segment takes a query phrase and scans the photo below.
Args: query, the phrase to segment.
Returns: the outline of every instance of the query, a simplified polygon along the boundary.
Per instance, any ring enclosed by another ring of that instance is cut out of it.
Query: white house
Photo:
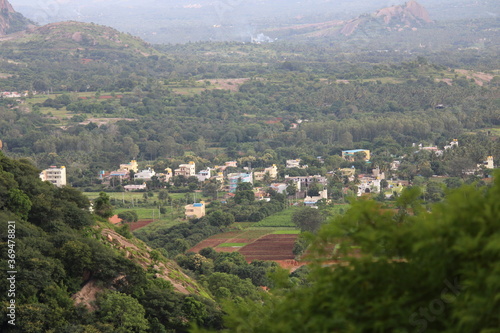
[[[304,199],[304,205],[309,207],[316,208],[318,207],[316,205],[319,200],[326,199],[328,198],[327,189],[325,188],[324,190],[319,192],[319,196],[306,196]]]
[[[286,194],[286,189],[288,186],[288,184],[284,183],[274,183],[270,185],[270,188],[281,194]]]
[[[147,188],[146,184],[142,184],[140,185],[125,185],[124,187],[125,191],[130,191],[141,190],[145,190]]]
[[[175,176],[179,176],[181,175],[187,178],[196,175],[195,168],[195,162],[191,161],[187,164],[180,164],[177,170],[176,168],[174,172]]]
[[[300,168],[300,165],[301,159],[296,159],[292,160],[286,160],[286,168]]]
[[[200,170],[196,176],[197,177],[199,182],[203,182],[208,179],[210,179],[211,175],[211,168],[208,167],[206,170]]]
[[[380,182],[381,184],[381,179],[365,178],[360,180],[360,184],[358,185],[358,189],[357,196],[360,196],[365,193],[379,193],[381,187]]]
[[[42,181],[48,181],[58,187],[62,187],[62,186],[66,185],[66,170],[65,166],[60,166],[62,167],[58,168],[55,166],[50,166],[49,168],[42,171],[39,176]]]
[[[144,170],[143,170],[135,174],[134,175],[134,179],[139,179],[146,180],[151,180],[152,177],[156,175],[155,171],[153,169],[149,168]]]

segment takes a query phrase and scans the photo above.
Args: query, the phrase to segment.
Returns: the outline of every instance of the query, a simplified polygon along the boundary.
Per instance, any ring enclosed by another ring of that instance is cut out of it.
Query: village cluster
[[[356,195],[361,196],[368,193],[380,193],[383,188],[401,188],[409,185],[409,180],[387,179],[385,173],[378,167],[371,168],[370,151],[366,149],[343,150],[341,156],[346,161],[363,160],[367,165],[366,171],[371,169],[370,173],[361,174],[354,167],[348,168],[340,168],[323,175],[293,176],[288,175],[286,170],[295,168],[300,169],[307,169],[300,159],[287,160],[285,166],[284,177],[279,177],[278,165],[274,164],[266,168],[254,170],[247,167],[238,168],[238,161],[226,161],[224,165],[211,167],[196,172],[196,164],[192,161],[185,164],[181,164],[175,169],[167,168],[161,172],[157,172],[151,167],[140,169],[137,161],[133,160],[127,163],[120,164],[118,169],[113,171],[101,171],[98,176],[102,184],[112,186],[123,184],[124,191],[147,191],[147,183],[155,177],[159,182],[169,183],[173,181],[173,177],[182,176],[186,178],[195,177],[200,182],[214,181],[219,187],[219,191],[224,192],[226,198],[234,197],[239,182],[270,184],[266,187],[254,187],[255,196],[257,200],[268,200],[268,188],[285,195],[290,195],[289,186],[293,186],[295,190],[296,201],[301,201],[305,206],[316,207],[319,200],[328,200],[328,193],[327,186],[330,177],[336,176],[347,181],[356,183],[357,188]],[[43,181],[48,181],[59,187],[66,185],[66,167],[53,166],[41,172],[40,177]],[[205,215],[205,206],[203,202],[186,206],[186,217],[201,217]],[[463,170],[466,175],[485,169],[494,169],[493,156],[488,156],[486,160],[474,170]],[[414,144],[416,151],[432,151],[438,156],[442,155],[443,151],[434,146],[430,147]],[[307,195],[308,188],[315,182],[322,190],[317,191],[316,195]],[[396,172],[400,165],[400,160],[394,160],[390,165],[390,170]],[[454,139],[443,150],[451,149],[458,146],[458,140]],[[381,184],[385,180],[385,184]]]

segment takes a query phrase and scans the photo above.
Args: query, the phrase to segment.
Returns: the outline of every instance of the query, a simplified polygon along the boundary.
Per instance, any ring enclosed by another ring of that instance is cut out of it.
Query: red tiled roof
[[[115,225],[121,223],[123,220],[122,219],[117,216],[119,215],[115,215],[113,216],[108,219],[109,221],[110,222]]]

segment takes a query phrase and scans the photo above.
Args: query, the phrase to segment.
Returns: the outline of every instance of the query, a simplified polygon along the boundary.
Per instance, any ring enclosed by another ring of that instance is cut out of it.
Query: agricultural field
[[[299,209],[298,207],[291,207],[280,212],[267,217],[252,226],[253,227],[267,227],[271,228],[282,227],[289,227],[293,228],[297,227],[293,223],[291,218],[292,218],[293,213]]]
[[[247,261],[260,260],[292,260],[296,257],[292,252],[295,240],[297,239],[297,234],[271,234],[258,239],[254,242],[243,247],[239,252],[244,255]]]
[[[260,258],[259,260],[293,260],[294,256],[292,252],[294,242],[300,232],[299,230],[291,228],[251,227],[243,230],[233,231],[215,235],[199,243],[188,251],[191,252],[198,252],[202,249],[208,247],[212,247],[218,252],[239,252],[243,254],[248,261],[254,260]]]
[[[152,220],[140,220],[136,222],[126,223],[127,224],[128,224],[130,228],[130,231],[133,231],[144,227],[148,225],[153,222],[155,222]]]

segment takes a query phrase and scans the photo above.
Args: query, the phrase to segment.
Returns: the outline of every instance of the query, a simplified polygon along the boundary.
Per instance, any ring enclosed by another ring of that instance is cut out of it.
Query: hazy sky
[[[113,27],[121,31],[128,32],[153,42],[158,42],[158,36],[169,34],[170,41],[175,42],[202,40],[238,40],[238,36],[258,34],[260,28],[267,25],[298,24],[336,20],[346,20],[386,7],[403,4],[410,0],[9,0],[15,9],[30,19],[40,24],[69,20],[97,23]],[[500,0],[416,0],[429,11],[431,19],[438,20],[485,17],[498,17],[500,6]]]

